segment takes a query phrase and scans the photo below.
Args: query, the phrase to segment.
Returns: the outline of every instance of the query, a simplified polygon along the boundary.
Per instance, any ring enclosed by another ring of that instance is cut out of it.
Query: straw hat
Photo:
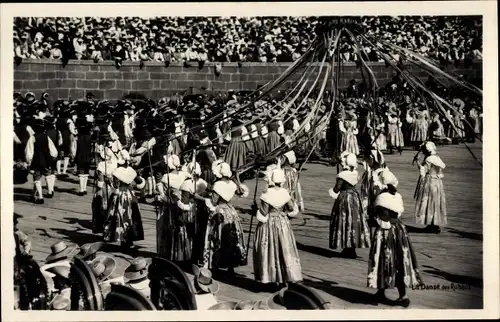
[[[147,277],[148,273],[149,262],[143,257],[137,257],[131,261],[131,265],[126,269],[124,274],[124,278],[128,284],[129,283],[138,282],[143,280]]]
[[[81,246],[79,255],[84,259],[91,259],[102,247],[103,246],[103,242],[96,242],[94,243],[88,243]]]
[[[216,281],[212,278],[212,274],[209,269],[202,267],[198,267],[197,265],[193,265],[192,268],[193,270],[194,280],[196,284],[199,288],[205,292],[214,294],[218,292],[219,288],[219,285],[217,281]]]
[[[58,294],[58,295],[55,296],[51,303],[52,308],[55,310],[68,310],[71,302],[69,298],[63,296]]]
[[[105,255],[101,255],[94,259],[90,264],[92,270],[95,275],[98,279],[98,280],[102,281],[106,279],[115,271],[117,264],[114,258]]]
[[[235,310],[235,309],[238,304],[238,302],[232,301],[228,301],[226,302],[222,302],[215,305],[209,308],[208,310]]]
[[[51,253],[46,259],[46,263],[50,263],[63,259],[70,258],[76,255],[79,251],[79,246],[75,244],[73,244],[67,245],[64,241],[61,241],[57,242],[51,246]]]

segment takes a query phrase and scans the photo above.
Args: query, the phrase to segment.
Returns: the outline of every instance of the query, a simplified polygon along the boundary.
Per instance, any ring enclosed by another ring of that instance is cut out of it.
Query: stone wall
[[[29,91],[34,92],[38,97],[45,89],[55,98],[69,98],[76,99],[83,98],[88,91],[95,94],[97,98],[118,99],[130,92],[140,92],[153,99],[157,99],[177,92],[182,93],[190,88],[199,89],[204,88],[215,91],[240,90],[254,90],[259,86],[275,79],[289,67],[291,63],[244,63],[241,67],[236,63],[224,63],[220,75],[216,76],[214,72],[214,64],[209,63],[199,70],[197,63],[190,67],[186,67],[179,64],[172,64],[166,68],[163,64],[152,62],[146,62],[144,67],[140,68],[138,63],[132,62],[125,62],[121,68],[117,70],[112,61],[97,63],[90,61],[70,61],[64,68],[60,61],[46,60],[24,60],[18,65],[14,64],[14,90],[24,93]],[[380,85],[387,83],[391,79],[395,72],[391,67],[386,67],[384,63],[372,63],[371,67]],[[360,70],[353,64],[343,64],[340,83],[341,87],[346,87],[351,79],[361,80]],[[450,67],[446,69],[465,75],[470,79],[482,79],[482,62],[478,61],[469,68],[460,68]],[[306,69],[302,68],[282,84],[281,88],[287,88],[292,86],[296,80],[306,73]],[[318,76],[319,64],[312,64],[308,78],[311,85]],[[412,66],[408,67],[419,77],[426,78],[425,72]],[[318,83],[322,82],[323,78],[319,76]]]

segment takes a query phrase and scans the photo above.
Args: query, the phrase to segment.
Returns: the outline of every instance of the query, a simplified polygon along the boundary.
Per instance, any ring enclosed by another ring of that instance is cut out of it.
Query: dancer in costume
[[[190,258],[191,254],[191,245],[187,234],[186,223],[182,220],[181,213],[178,203],[181,199],[181,187],[188,175],[181,170],[180,161],[178,155],[169,155],[167,161],[168,171],[163,177],[161,181],[164,186],[164,195],[157,224],[157,233],[158,251],[159,255],[169,260],[176,262],[181,262]]]
[[[418,109],[414,111],[415,115],[412,126],[411,135],[410,139],[413,145],[417,147],[423,142],[427,140],[428,132],[428,121],[429,117],[428,112],[422,102],[420,105]]]
[[[193,161],[183,166],[182,171],[187,174],[187,179],[185,182],[186,186],[190,184],[194,191],[190,196],[189,203],[193,205],[188,216],[188,232],[192,241],[192,252],[191,259],[195,264],[202,261],[206,229],[206,224],[208,221],[208,214],[209,212],[205,203],[205,200],[208,196],[208,184],[205,180],[201,178],[201,165],[193,160]]]
[[[40,119],[34,119],[32,123],[33,127],[34,135],[29,137],[25,150],[25,160],[33,172],[34,190],[33,202],[37,204],[43,204],[44,200],[41,182],[41,177],[44,176],[49,187],[49,191],[53,191],[53,185],[51,167],[58,154],[58,152],[54,144],[45,131],[45,127],[44,120]]]
[[[295,167],[296,161],[296,157],[294,151],[291,150],[283,155],[281,165],[283,170],[285,174],[286,180],[284,187],[289,193],[294,204],[298,205],[298,209],[302,212],[304,211],[304,204],[301,187],[299,179],[299,173]]]
[[[232,125],[232,130],[230,134],[230,142],[225,152],[224,161],[230,165],[232,171],[235,171],[245,164],[247,156],[247,148],[245,143],[242,138],[243,130],[243,123],[239,120],[233,120]]]
[[[63,176],[67,176],[67,171],[72,153],[72,147],[74,140],[74,138],[77,134],[73,118],[77,114],[73,114],[73,112],[69,101],[62,101],[58,107],[59,115],[57,115],[57,130],[61,133],[62,137],[62,145],[59,151],[59,158],[56,164],[57,170],[57,175]]]
[[[91,139],[91,131],[93,127],[93,122],[94,120],[90,110],[91,106],[87,103],[83,102],[79,102],[78,107],[78,116],[75,122],[75,126],[77,130],[78,134],[77,146],[75,158],[75,163],[77,167],[79,182],[79,190],[78,195],[82,196],[87,194],[87,182],[88,180],[93,149]]]
[[[355,155],[359,155],[359,148],[357,138],[358,131],[357,126],[357,117],[355,113],[354,107],[350,107],[353,109],[346,110],[346,116],[344,120],[339,123],[339,128],[342,133],[341,146],[341,150],[342,152],[346,151],[354,154]]]
[[[376,196],[380,193],[380,189],[376,183],[376,176],[381,169],[385,168],[385,161],[383,153],[379,150],[377,148],[376,144],[373,144],[371,149],[367,152],[363,161],[364,171],[361,181],[360,192],[360,196],[363,208],[368,217],[368,226],[371,228],[377,227],[374,214],[374,204]]]
[[[439,227],[447,224],[446,198],[442,178],[444,177],[443,172],[446,166],[439,156],[436,153],[436,145],[432,142],[428,142],[423,145],[422,150],[425,157],[422,164],[416,160],[420,173],[419,183],[417,187],[416,196],[416,206],[415,210],[416,220],[417,224],[427,225],[427,230],[431,232],[438,233],[442,230]]]
[[[396,109],[396,105],[392,102],[389,107],[389,110],[387,114],[388,126],[388,135],[389,153],[393,154],[393,149],[397,149],[397,151],[401,154],[404,146],[404,142],[403,133],[401,128],[402,124],[399,113]]]
[[[256,212],[256,217],[259,222],[256,228],[254,245],[253,250],[253,257],[254,275],[256,280],[263,283],[271,283],[282,284],[288,282],[298,282],[302,280],[301,265],[294,235],[289,218],[298,214],[298,208],[294,204],[289,193],[283,186],[286,180],[285,174],[282,169],[276,168],[267,176],[272,184],[260,197],[261,204],[259,208]],[[253,208],[256,210],[257,206],[254,204]]]
[[[455,143],[459,143],[463,141],[465,137],[464,124],[465,114],[464,116],[463,110],[465,103],[460,99],[454,99],[453,102],[455,109],[456,109],[454,113],[453,120],[456,130],[454,128],[454,132],[453,139]]]
[[[239,186],[231,180],[232,174],[230,167],[227,163],[217,163],[214,167],[214,172],[215,176],[220,178],[213,186],[211,197],[206,199],[206,205],[209,211],[208,223],[205,238],[203,257],[203,266],[210,269],[222,269],[227,268],[228,273],[234,273],[234,268],[241,266],[246,264],[246,248],[241,220],[237,211],[230,203],[235,194],[244,197],[248,196],[248,188],[240,184]]]
[[[112,192],[107,213],[107,217],[105,221],[104,234],[104,240],[108,242],[120,242],[123,247],[129,248],[133,246],[133,242],[144,240],[144,233],[139,206],[136,198],[131,186],[133,182],[138,185],[139,190],[145,183],[144,179],[138,176],[135,170],[131,167],[118,167],[113,173],[115,189]]]
[[[47,135],[51,139],[55,146],[58,152],[62,143],[62,138],[60,132],[56,130],[56,119],[49,113],[45,118],[45,130]],[[58,159],[56,157],[50,165],[50,175],[46,176],[48,193],[46,197],[49,198],[53,198],[54,194],[54,190],[56,179],[56,175],[57,168],[56,164]]]
[[[279,133],[278,132],[280,128],[280,122],[278,121],[273,121],[269,124],[268,129],[268,131],[266,141],[266,152],[268,153],[272,153],[276,148],[280,146],[281,142],[281,138]]]
[[[401,196],[397,191],[398,180],[388,169],[384,169],[379,175],[379,180],[385,188],[377,197],[375,201],[375,217],[378,224],[373,236],[372,243],[369,254],[368,271],[367,283],[369,287],[377,289],[376,297],[382,303],[386,301],[385,290],[396,287],[398,289],[399,297],[394,303],[399,306],[408,307],[410,303],[406,289],[423,284],[419,271],[415,254],[408,234],[405,227],[399,219],[404,210],[403,200]]]
[[[114,187],[112,174],[118,167],[118,158],[119,154],[118,145],[111,137],[105,126],[99,130],[96,148],[98,161],[96,170],[97,182],[97,188],[92,201],[92,219],[93,233],[99,234],[103,232],[106,215],[108,211],[108,207],[110,196]]]
[[[352,258],[357,258],[355,248],[366,248],[370,246],[370,235],[366,215],[363,208],[360,197],[355,187],[358,182],[357,161],[355,154],[347,154],[342,161],[344,170],[337,175],[337,181],[334,188],[329,189],[329,194],[335,201],[332,209],[330,225],[329,242],[330,248],[334,249],[343,248],[342,254],[347,257]]]
[[[386,127],[386,123],[384,119],[381,115],[376,115],[376,118],[377,122],[375,128],[376,141],[377,146],[380,151],[386,151],[387,149],[387,144]]]

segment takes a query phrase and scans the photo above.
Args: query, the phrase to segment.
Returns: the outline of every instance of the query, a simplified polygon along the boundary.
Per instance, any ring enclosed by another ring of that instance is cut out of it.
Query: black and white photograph
[[[255,310],[277,319],[287,310],[340,310],[349,313],[368,311],[371,317],[412,317],[412,309],[452,317],[453,310],[467,310],[498,318],[498,96],[496,2],[460,3],[462,11],[441,0],[439,13],[427,2],[401,15],[375,4],[376,10],[341,10],[307,10],[308,3],[256,3],[253,11],[234,3],[218,3],[222,11],[206,10],[211,4],[184,4],[178,15],[168,4],[140,5],[125,4],[111,11],[104,5],[87,4],[81,11],[54,4],[27,4],[2,14],[2,294],[2,310],[39,320],[44,311],[219,311]],[[79,318],[74,312],[66,312],[65,320]],[[173,319],[168,314],[156,313],[155,318]],[[134,316],[132,312],[120,316],[126,320]]]

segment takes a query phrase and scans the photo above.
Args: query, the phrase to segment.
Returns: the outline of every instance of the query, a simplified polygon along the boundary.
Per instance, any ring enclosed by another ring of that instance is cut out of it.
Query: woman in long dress
[[[129,248],[133,246],[133,242],[144,240],[144,233],[140,211],[137,200],[131,186],[134,183],[140,186],[145,184],[145,180],[138,176],[135,170],[131,167],[118,167],[113,173],[115,188],[111,195],[104,228],[104,240],[108,242],[120,242],[122,247]]]
[[[339,127],[342,133],[341,146],[341,150],[342,152],[346,151],[358,155],[359,153],[359,148],[357,138],[358,131],[357,126],[356,116],[354,111],[348,111],[345,120],[340,122]]]
[[[376,138],[375,141],[377,146],[380,151],[386,151],[387,149],[387,143],[386,128],[386,124],[383,118],[379,115],[376,116],[377,122],[375,126],[375,134]]]
[[[278,147],[281,145],[281,137],[279,133],[280,127],[280,122],[278,121],[274,121],[270,123],[268,127],[268,131],[266,139],[266,149],[267,153],[271,153],[273,151]]]
[[[360,196],[363,208],[368,217],[367,221],[370,228],[378,227],[375,220],[374,207],[375,198],[380,193],[380,189],[377,184],[376,177],[379,171],[385,168],[385,161],[383,153],[377,149],[375,143],[363,161],[364,172],[361,181],[360,192]]]
[[[378,225],[373,235],[372,243],[369,254],[367,283],[368,287],[378,289],[376,296],[380,302],[386,302],[385,289],[398,288],[399,298],[394,302],[398,306],[409,307],[410,301],[407,295],[406,288],[417,286],[423,284],[419,271],[415,254],[408,234],[405,227],[399,219],[404,210],[403,201],[401,196],[396,189],[398,182],[396,178],[388,169],[384,169],[379,176],[379,181],[384,185],[384,189],[377,197],[375,201],[375,217]]]
[[[289,217],[293,217],[298,213],[298,209],[294,206],[290,195],[286,189],[282,187],[286,179],[283,170],[277,168],[271,171],[269,178],[272,184],[260,197],[261,204],[257,212],[256,218],[259,222],[256,228],[253,253],[253,257],[254,275],[256,280],[263,283],[272,283],[281,284],[287,282],[297,282],[302,280],[301,265],[295,239],[290,222]],[[254,209],[258,206],[254,205]]]
[[[230,165],[232,171],[235,171],[239,168],[245,164],[247,157],[247,148],[245,143],[242,137],[243,132],[242,127],[242,122],[239,120],[234,120],[232,124],[232,130],[230,136],[230,142],[225,152],[224,161]]]
[[[235,208],[231,205],[231,201],[236,194],[242,197],[248,196],[248,188],[240,184],[239,186],[231,180],[232,173],[227,163],[220,163],[214,170],[221,179],[215,182],[213,186],[212,194],[210,198],[204,200],[209,211],[209,215],[207,229],[204,235],[205,239],[203,255],[203,266],[210,269],[222,269],[227,268],[228,273],[234,273],[234,268],[245,265],[246,263],[246,248],[243,229],[241,223],[241,219]]]
[[[397,149],[397,151],[401,153],[404,146],[404,140],[403,133],[401,128],[402,124],[399,113],[396,110],[396,105],[394,104],[390,106],[389,111],[387,115],[388,125],[388,134],[389,152],[392,153],[393,149]]]
[[[442,178],[444,177],[443,172],[446,166],[439,156],[436,153],[436,145],[432,142],[427,142],[423,147],[423,152],[425,157],[422,165],[417,161],[418,168],[420,173],[419,182],[416,193],[416,203],[415,214],[417,224],[426,225],[429,232],[440,233],[440,227],[447,224],[446,198]]]
[[[458,107],[454,115],[453,121],[456,129],[454,132],[455,133],[453,137],[455,141],[455,142],[459,143],[463,141],[465,137],[464,124],[465,115],[464,114],[462,109]]]
[[[180,158],[176,155],[169,155],[167,161],[168,172],[163,177],[161,181],[164,187],[164,193],[162,197],[162,202],[159,213],[159,217],[157,223],[157,235],[158,251],[159,255],[169,260],[176,262],[182,262],[192,252],[188,241],[187,231],[184,222],[178,217],[182,214],[177,204],[181,197],[181,187],[187,176],[184,172],[180,171]]]
[[[284,154],[282,160],[281,165],[286,177],[286,181],[284,186],[290,194],[292,200],[298,207],[301,212],[305,211],[304,210],[304,204],[301,187],[299,179],[299,173],[294,166],[296,162],[296,157],[293,149]]]
[[[337,175],[337,181],[334,188],[329,189],[329,194],[334,200],[331,216],[329,236],[329,247],[333,249],[343,248],[342,254],[349,258],[357,258],[355,248],[366,248],[370,246],[370,235],[366,215],[364,211],[360,197],[355,187],[358,182],[357,160],[355,154],[348,154],[343,161],[344,170]]]
[[[429,116],[427,110],[423,107],[422,107],[415,111],[415,116],[411,132],[411,141],[415,147],[420,146],[421,143],[427,140],[428,132],[428,122]]]
[[[119,144],[114,140],[111,137],[104,127],[99,133],[97,146],[95,148],[98,161],[96,170],[97,180],[97,185],[95,193],[92,200],[92,226],[93,233],[99,234],[103,232],[106,215],[110,196],[114,188],[114,182],[112,174],[119,166],[118,162],[123,163],[122,153]]]

